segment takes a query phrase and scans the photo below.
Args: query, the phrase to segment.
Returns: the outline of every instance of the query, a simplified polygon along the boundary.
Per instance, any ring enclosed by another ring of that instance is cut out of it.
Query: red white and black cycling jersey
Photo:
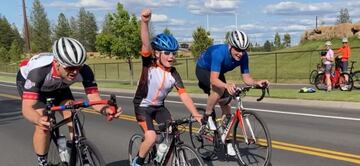
[[[142,53],[142,71],[135,96],[133,101],[136,106],[144,107],[153,106],[164,106],[164,101],[167,95],[172,89],[174,87],[176,88],[179,94],[184,93],[185,89],[181,78],[179,74],[174,67],[166,68],[160,64],[157,64],[153,57],[152,57],[150,52],[146,53]]]
[[[88,65],[84,65],[79,71],[79,73],[74,80],[69,81],[61,78],[57,72],[54,60],[53,54],[49,53],[42,53],[32,57],[31,59],[22,61],[20,65],[20,70],[17,78],[22,78],[26,81],[22,84],[23,88],[22,99],[32,99],[37,100],[40,93],[50,93],[57,90],[69,88],[69,86],[76,82],[82,82],[83,85],[87,94],[95,93],[99,92],[95,81],[93,72]]]

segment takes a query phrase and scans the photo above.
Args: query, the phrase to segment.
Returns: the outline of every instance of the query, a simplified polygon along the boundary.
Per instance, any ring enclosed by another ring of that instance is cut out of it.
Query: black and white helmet
[[[227,39],[230,45],[234,47],[242,50],[246,50],[248,48],[249,44],[249,40],[247,35],[242,31],[234,30],[236,31],[233,31],[229,34],[228,39]]]
[[[64,37],[62,37],[56,41],[55,42],[52,49],[54,55],[56,59],[61,64],[66,67],[73,66],[82,66],[86,60],[86,53],[85,49],[82,44],[78,41],[72,38]]]

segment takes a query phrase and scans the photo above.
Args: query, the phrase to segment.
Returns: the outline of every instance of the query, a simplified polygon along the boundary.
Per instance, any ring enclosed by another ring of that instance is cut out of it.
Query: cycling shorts
[[[36,109],[41,108],[45,108],[46,106],[46,99],[49,98],[53,98],[55,99],[53,103],[55,104],[53,105],[59,105],[65,100],[74,100],[74,98],[69,87],[61,89],[59,89],[49,92],[40,92],[37,104],[35,106]],[[23,96],[24,87],[25,83],[25,77],[24,79],[20,72],[20,70],[17,75],[16,82],[18,92],[20,96]]]
[[[206,94],[210,95],[211,90],[210,79],[210,71],[197,66],[196,69],[196,76],[198,80],[198,85]],[[222,82],[226,83],[226,81],[225,77],[223,73],[220,73],[219,78]],[[229,97],[229,94],[226,89],[221,97],[221,99],[228,97]]]
[[[155,130],[153,122],[154,119],[158,124],[160,123],[164,123],[169,121],[172,119],[171,116],[170,111],[169,113],[168,109],[163,106],[151,106],[145,107],[135,106],[135,113],[138,123],[144,132],[148,131],[149,130]],[[165,129],[160,129],[163,130]]]

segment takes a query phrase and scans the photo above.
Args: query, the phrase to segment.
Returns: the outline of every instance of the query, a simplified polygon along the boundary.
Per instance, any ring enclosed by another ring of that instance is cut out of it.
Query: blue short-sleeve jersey
[[[202,52],[197,62],[197,66],[204,69],[208,69],[207,70],[221,73],[225,73],[229,71],[232,71],[235,67],[240,66],[241,72],[243,74],[249,73],[248,57],[248,53],[245,51],[240,60],[241,61],[237,61],[231,56],[228,44],[220,44],[218,45],[214,45],[209,47],[206,51]]]

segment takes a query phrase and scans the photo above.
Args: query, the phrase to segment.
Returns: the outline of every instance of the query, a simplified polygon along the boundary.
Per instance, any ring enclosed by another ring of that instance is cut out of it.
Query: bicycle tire
[[[354,85],[353,79],[351,75],[347,73],[341,73],[339,80],[339,82],[340,90],[345,91],[351,91]],[[346,83],[345,79],[345,75],[346,76],[348,77],[348,81]]]
[[[199,134],[200,124],[196,122],[192,122],[194,123],[189,123],[189,133],[192,147],[196,150],[201,157],[206,160],[211,160],[215,155],[216,154],[215,149],[215,138],[214,131],[212,131],[206,126],[202,135]],[[205,109],[201,108],[197,108],[197,110],[200,114],[205,115]]]
[[[79,149],[77,149],[77,151],[76,166],[85,166],[83,165],[90,166],[105,166],[106,164],[101,154],[97,148],[94,144],[87,140],[82,141],[84,148],[82,149],[85,152],[83,157],[82,154],[84,153],[80,153],[81,150]],[[85,162],[85,163],[82,162],[86,161]]]
[[[50,165],[67,166],[67,163],[63,163],[60,158],[59,153],[58,147],[56,143],[56,138],[55,140],[53,136],[50,140],[49,148],[48,151],[47,160],[47,164],[50,166]]]
[[[176,147],[177,155],[172,155],[172,159],[169,161],[173,161],[171,163],[172,166],[204,166],[204,163],[201,156],[197,153],[195,149],[194,150],[191,146],[184,144],[183,144]]]
[[[134,134],[130,139],[128,148],[129,162],[131,166],[132,164],[132,162],[137,155],[140,148],[140,144],[141,144],[144,138],[143,135],[138,134]],[[150,157],[148,156],[152,156],[149,154],[154,154],[153,150],[154,151],[156,152],[156,150],[155,146],[154,146],[147,156],[144,161],[144,165],[151,165],[152,161]]]
[[[309,83],[313,85],[314,85],[316,76],[317,76],[318,72],[317,70],[312,70],[310,73],[309,79]]]
[[[267,166],[271,159],[271,153],[272,149],[270,133],[265,123],[255,112],[243,110],[243,117],[244,121],[245,131],[249,137],[248,138],[248,143],[246,143],[244,136],[243,131],[241,127],[239,127],[239,120],[237,119],[234,126],[233,134],[233,138],[232,142],[235,150],[238,161],[240,164],[248,166]],[[250,135],[252,135],[249,131],[249,123],[253,133],[255,139]]]
[[[351,74],[352,78],[353,78],[354,86],[355,89],[360,89],[360,71],[355,71],[355,72]]]
[[[319,73],[315,78],[315,83],[314,83],[316,88],[319,90],[326,90],[327,88],[327,86],[324,78],[325,76],[325,74],[323,73]]]

